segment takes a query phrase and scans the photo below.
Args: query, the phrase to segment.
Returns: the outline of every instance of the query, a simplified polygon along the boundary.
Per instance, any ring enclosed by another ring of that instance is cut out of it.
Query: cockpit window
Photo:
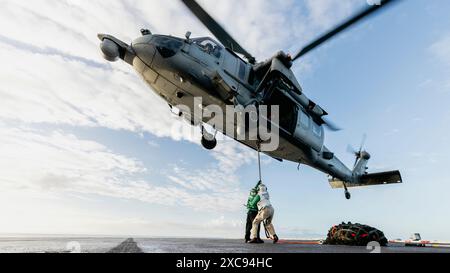
[[[155,36],[151,42],[155,45],[158,51],[164,58],[168,58],[173,56],[182,48],[183,44],[184,43],[180,40],[172,37],[160,36]]]
[[[203,51],[216,57],[216,58],[220,58],[222,49],[224,49],[218,43],[213,40],[209,38],[199,38],[193,40],[193,43],[199,46]]]

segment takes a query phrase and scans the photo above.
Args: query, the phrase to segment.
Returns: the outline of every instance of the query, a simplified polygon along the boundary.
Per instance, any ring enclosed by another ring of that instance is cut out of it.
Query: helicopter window
[[[238,62],[240,63],[238,76],[239,76],[240,79],[244,81],[245,80],[246,72],[246,65],[242,62]]]
[[[310,120],[308,115],[302,111],[300,113],[300,120],[301,126],[305,128],[306,129],[310,128],[309,127],[309,124]]]
[[[220,58],[222,49],[222,47],[218,44],[212,40],[207,38],[201,38],[193,41],[197,45],[205,52],[216,57],[216,58]]]
[[[298,109],[295,103],[283,94],[278,90],[274,90],[271,96],[266,103],[269,105],[279,105],[279,123],[280,127],[286,130],[291,133],[295,131],[295,128],[297,124]],[[271,109],[269,111],[269,116],[272,116]]]
[[[313,123],[313,132],[316,136],[320,137],[322,136],[322,132],[321,127],[314,122]]]
[[[248,83],[251,85],[253,85],[255,81],[255,73],[253,69],[250,69],[249,74]]]
[[[150,42],[154,44],[155,44],[158,51],[164,58],[168,58],[173,56],[180,50],[183,45],[181,41],[171,37],[157,36]]]

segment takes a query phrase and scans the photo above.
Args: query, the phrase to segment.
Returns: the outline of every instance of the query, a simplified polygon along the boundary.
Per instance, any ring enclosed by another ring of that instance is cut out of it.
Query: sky
[[[198,37],[211,35],[186,9],[179,1],[145,0],[45,0],[23,1],[0,0],[0,135],[0,234],[62,234],[123,236],[242,237],[246,212],[244,205],[249,191],[259,179],[255,152],[229,139],[220,140],[217,149],[211,152],[202,148],[197,134],[184,134],[172,128],[184,128],[189,125],[175,117],[165,103],[148,88],[130,66],[124,63],[109,63],[101,58],[97,33],[108,33],[128,42],[140,36],[140,28],[149,28],[152,32],[183,37],[188,30]],[[450,58],[450,2],[445,0],[406,0],[345,33],[299,61],[293,68],[306,94],[330,113],[330,118],[344,130],[326,133],[326,145],[348,165],[353,164],[354,157],[346,151],[348,145],[358,146],[364,133],[368,136],[366,148],[373,156],[368,166],[372,172],[400,169],[405,183],[352,190],[352,201],[345,200],[343,191],[331,189],[324,174],[310,168],[263,157],[263,178],[269,189],[275,209],[274,225],[281,238],[323,238],[331,226],[346,220],[378,226],[390,239],[407,238],[416,231],[429,240],[450,240],[449,230],[450,188],[447,170],[450,159]],[[201,4],[247,49],[260,60],[268,58],[280,49],[294,53],[309,41],[367,4],[365,0],[275,0],[221,1],[201,0]]]

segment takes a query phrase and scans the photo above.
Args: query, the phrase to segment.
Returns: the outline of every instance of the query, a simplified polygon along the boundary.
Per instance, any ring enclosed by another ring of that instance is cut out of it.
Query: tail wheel
[[[203,136],[201,142],[203,147],[208,150],[214,150],[212,149],[216,148],[217,144],[217,140],[214,138],[213,140],[209,140],[204,137]]]
[[[351,198],[351,193],[348,191],[346,191],[345,194],[345,198],[348,200],[352,199]]]

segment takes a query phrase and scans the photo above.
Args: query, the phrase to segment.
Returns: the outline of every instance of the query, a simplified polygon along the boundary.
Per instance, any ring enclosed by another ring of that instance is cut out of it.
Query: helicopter
[[[389,5],[400,0],[379,0],[306,45],[294,57],[281,51],[265,61],[259,62],[232,37],[225,29],[194,0],[180,0],[204,25],[219,41],[209,37],[191,38],[192,33],[188,31],[184,38],[154,34],[148,29],[141,29],[142,36],[128,44],[111,35],[99,34],[101,52],[107,61],[114,62],[120,59],[131,65],[153,91],[167,102],[170,108],[179,105],[187,106],[188,110],[179,112],[191,125],[200,127],[202,134],[201,142],[204,148],[211,150],[217,146],[216,133],[220,132],[257,151],[259,155],[263,141],[259,138],[255,139],[237,138],[235,134],[240,128],[233,119],[213,127],[215,134],[209,133],[204,126],[210,119],[190,114],[211,105],[216,105],[224,109],[228,106],[245,106],[252,105],[259,109],[262,105],[279,106],[278,119],[268,118],[268,127],[277,129],[279,136],[279,143],[275,149],[262,152],[279,161],[288,161],[312,167],[328,175],[330,184],[333,189],[344,189],[346,199],[352,198],[348,188],[368,186],[403,183],[400,171],[391,171],[379,173],[367,173],[370,154],[361,147],[358,151],[353,151],[356,158],[353,168],[349,168],[343,163],[324,145],[325,137],[325,128],[335,131],[339,129],[325,117],[329,115],[323,108],[308,98],[291,69],[295,62],[311,51],[362,20],[379,12]],[[226,122],[231,123],[233,131],[225,130]],[[203,99],[199,104],[197,98]]]

